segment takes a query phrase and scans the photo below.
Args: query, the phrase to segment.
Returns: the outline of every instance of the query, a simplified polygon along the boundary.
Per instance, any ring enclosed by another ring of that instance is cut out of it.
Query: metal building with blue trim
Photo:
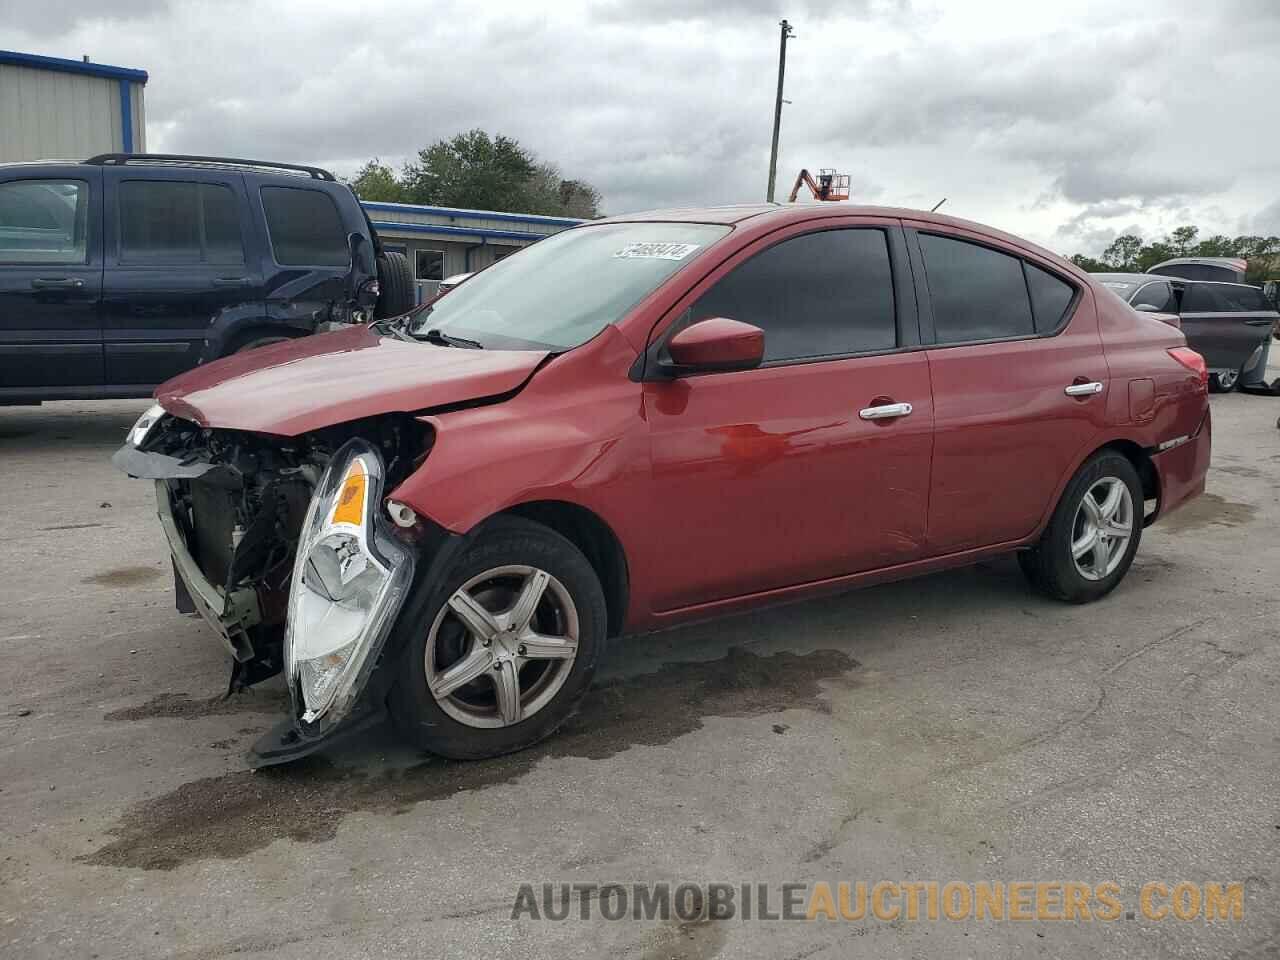
[[[364,201],[363,205],[387,248],[405,253],[408,257],[420,290],[427,296],[434,294],[436,284],[445,277],[481,269],[506,255],[549,235],[574,226],[583,221],[570,218],[410,204]]]
[[[0,50],[0,162],[49,159],[79,159],[105,152],[145,152],[145,122],[144,89],[149,76],[144,70],[10,51]]]

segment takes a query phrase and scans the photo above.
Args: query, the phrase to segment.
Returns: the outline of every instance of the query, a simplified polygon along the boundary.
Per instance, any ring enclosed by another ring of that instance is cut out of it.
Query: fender
[[[252,301],[223,308],[213,315],[200,355],[199,363],[203,364],[225,356],[228,347],[246,330],[263,327],[265,332],[273,328],[302,335],[316,332],[317,325],[329,319],[332,306],[331,301],[305,300],[304,301],[272,302]]]
[[[589,344],[548,360],[516,395],[500,403],[425,413],[419,418],[433,429],[434,438],[425,462],[390,495],[453,533],[464,534],[489,517],[521,503],[543,500],[561,500],[594,511],[625,540],[624,530],[634,525],[619,513],[633,512],[648,472],[648,435],[642,412],[640,385],[627,380],[626,373],[637,352],[615,328],[609,326]]]

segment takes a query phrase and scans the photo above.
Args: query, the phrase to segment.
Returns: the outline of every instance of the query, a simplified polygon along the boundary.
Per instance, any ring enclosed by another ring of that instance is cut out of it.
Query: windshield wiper
[[[428,342],[443,346],[462,347],[472,349],[484,349],[483,344],[477,341],[453,336],[446,334],[438,328],[433,328],[418,336]]]

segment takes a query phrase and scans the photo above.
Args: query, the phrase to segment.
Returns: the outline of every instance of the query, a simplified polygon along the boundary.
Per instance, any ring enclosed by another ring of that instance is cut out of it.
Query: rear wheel
[[[422,584],[417,589],[433,591],[407,645],[397,682],[387,702],[397,728],[420,748],[452,759],[475,759],[496,756],[528,747],[551,734],[568,717],[589,686],[605,642],[607,618],[603,590],[593,569],[578,547],[545,526],[518,518],[502,518],[488,525],[440,584]]]
[[[1128,571],[1141,539],[1143,494],[1137,471],[1129,460],[1117,452],[1103,451],[1086,462],[1068,485],[1038,545],[1019,555],[1019,563],[1031,583],[1051,596],[1067,602],[1082,603],[1098,599],[1112,591]]]
[[[1232,392],[1236,387],[1239,381],[1240,375],[1239,371],[1233,370],[1224,370],[1211,373],[1209,384],[1210,391],[1224,393]]]
[[[229,353],[241,353],[278,343],[284,342],[293,338],[283,335],[263,335],[249,339],[244,342],[233,346]]]
[[[377,259],[377,269],[380,291],[376,309],[377,318],[382,318],[398,316],[407,312],[415,306],[415,295],[413,278],[408,259],[405,255],[395,252],[387,252]]]

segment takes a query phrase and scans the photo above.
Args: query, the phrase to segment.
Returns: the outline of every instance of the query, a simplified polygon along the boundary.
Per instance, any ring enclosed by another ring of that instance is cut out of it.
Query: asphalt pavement
[[[149,484],[116,474],[107,460],[146,401],[0,408],[0,485],[5,529],[0,596],[0,956],[17,958],[422,957],[686,958],[1003,957],[1277,957],[1280,944],[1280,399],[1235,395],[1213,398],[1214,456],[1206,495],[1145,532],[1135,566],[1117,592],[1093,606],[1061,606],[1030,591],[1011,560],[624,641],[612,648],[596,687],[564,732],[534,750],[492,762],[451,764],[411,753],[380,729],[325,757],[269,772],[248,772],[242,754],[281,714],[279,681],[223,701],[228,666],[210,630],[173,610],[169,566]],[[600,919],[601,891],[571,888],[568,919],[511,917],[522,884],[579,883],[805,884],[806,903],[819,882],[883,883],[1115,884],[1123,908],[1117,920],[992,919],[813,919]],[[1154,918],[1139,903],[1144,883],[1242,884],[1242,920]]]

